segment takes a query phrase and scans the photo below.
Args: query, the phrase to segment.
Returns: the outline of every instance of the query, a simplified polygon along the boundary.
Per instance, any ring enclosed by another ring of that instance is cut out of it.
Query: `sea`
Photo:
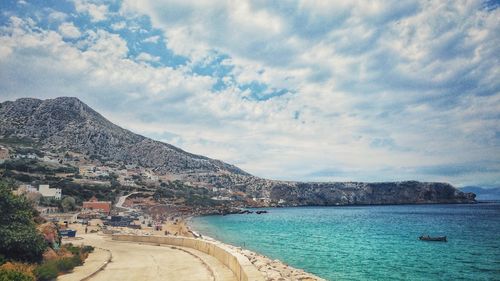
[[[206,216],[193,218],[191,222],[192,227],[199,232],[229,244],[246,248],[279,260],[328,280],[500,280],[500,201],[475,204],[357,206],[320,207],[268,208],[266,214],[231,215],[223,216]],[[447,236],[448,242],[428,242],[417,239],[420,235]]]

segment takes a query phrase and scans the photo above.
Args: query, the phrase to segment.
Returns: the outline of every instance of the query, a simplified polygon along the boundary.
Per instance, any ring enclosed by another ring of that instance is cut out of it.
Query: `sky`
[[[389,0],[345,1],[281,1],[127,0],[93,1],[89,0],[19,1],[1,0],[0,5],[0,101],[13,100],[21,97],[52,98],[60,96],[75,96],[118,125],[140,134],[175,145],[185,150],[234,164],[254,175],[271,179],[307,181],[388,181],[411,180],[449,182],[457,186],[478,185],[487,187],[500,186],[500,1],[393,1]]]

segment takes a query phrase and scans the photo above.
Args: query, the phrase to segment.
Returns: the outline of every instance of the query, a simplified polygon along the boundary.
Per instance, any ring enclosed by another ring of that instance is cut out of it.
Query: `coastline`
[[[268,281],[282,281],[286,280],[295,281],[325,281],[327,280],[313,274],[291,266],[282,261],[275,259],[274,260],[264,255],[241,247],[237,247],[203,234],[196,231],[192,224],[193,215],[185,218],[181,218],[181,220],[187,227],[190,231],[200,235],[199,239],[207,241],[220,243],[235,252],[242,255],[248,259],[266,279]]]

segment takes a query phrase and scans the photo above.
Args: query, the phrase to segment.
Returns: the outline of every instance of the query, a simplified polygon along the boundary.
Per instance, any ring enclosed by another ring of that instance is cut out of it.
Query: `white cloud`
[[[429,173],[428,166],[471,165],[498,163],[500,122],[498,55],[500,51],[499,10],[483,11],[479,2],[359,1],[342,2],[320,1],[281,2],[275,6],[252,1],[224,2],[202,1],[138,1],[126,0],[121,12],[136,19],[143,15],[149,16],[154,27],[162,29],[164,38],[153,36],[142,40],[146,42],[164,41],[173,53],[188,56],[189,63],[172,67],[154,67],[146,62],[159,61],[146,50],[137,49],[138,43],[96,27],[81,32],[86,36],[73,45],[64,42],[58,33],[33,27],[24,20],[13,18],[13,24],[0,35],[0,91],[3,99],[22,96],[52,97],[74,93],[117,123],[142,134],[162,138],[189,151],[234,163],[254,174],[271,178],[313,180],[442,180],[460,184],[473,183],[477,173],[447,174]],[[197,75],[193,66],[211,67],[219,53],[226,57],[220,64],[231,69],[223,79],[228,87],[218,91],[213,90],[217,77]],[[265,85],[264,93],[285,88],[287,94],[263,100],[254,97],[261,92],[242,87],[253,82]],[[498,183],[498,172],[483,172],[480,179],[485,182]],[[92,3],[78,1],[81,12],[90,13]],[[125,20],[111,26],[113,30],[125,29]],[[140,20],[127,27],[141,30]]]
[[[161,57],[153,56],[147,53],[142,52],[137,56],[137,60],[147,62],[157,62],[161,59],[159,58]]]
[[[81,34],[79,30],[74,24],[69,22],[64,22],[66,23],[62,23],[59,27],[59,31],[63,37],[70,38],[77,38],[81,36]]]
[[[124,29],[126,26],[126,22],[122,21],[116,23],[113,23],[111,26],[112,29],[115,30],[115,31]]]
[[[58,11],[54,11],[50,13],[48,17],[49,21],[61,22],[64,21],[68,18],[68,15],[65,13]]]
[[[91,1],[85,0],[75,0],[74,2],[76,11],[79,13],[87,13],[91,18],[92,22],[97,22],[102,21],[106,19],[108,14],[108,6],[106,5],[100,5],[89,2]]]
[[[153,43],[157,43],[159,41],[160,37],[161,36],[156,35],[155,36],[151,36],[143,40],[143,42]]]

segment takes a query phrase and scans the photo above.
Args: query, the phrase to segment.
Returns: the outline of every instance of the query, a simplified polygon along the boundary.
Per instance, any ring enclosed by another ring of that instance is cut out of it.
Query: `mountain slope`
[[[26,98],[0,103],[0,138],[27,138],[33,140],[46,149],[68,150],[103,159],[123,163],[131,163],[154,169],[157,173],[179,175],[181,179],[195,183],[199,186],[211,188],[228,189],[230,194],[236,195],[242,202],[254,197],[268,205],[300,206],[307,205],[389,204],[430,203],[475,203],[474,193],[465,193],[446,183],[425,183],[412,181],[389,183],[359,183],[351,182],[317,183],[286,182],[269,180],[255,177],[232,165],[202,156],[189,153],[171,145],[150,139],[119,127],[115,125],[76,98],[60,97],[61,98],[43,100]]]
[[[156,169],[161,172],[179,173],[206,172],[227,172],[239,174],[247,174],[240,169],[224,162],[189,153],[171,145],[152,140],[119,127],[110,122],[98,113],[76,98],[66,97],[43,100],[28,98],[19,99],[14,102],[8,101],[0,104],[0,136],[7,137],[30,138],[40,143],[46,148],[69,150],[89,155],[94,155],[104,159],[127,163],[132,163]]]

